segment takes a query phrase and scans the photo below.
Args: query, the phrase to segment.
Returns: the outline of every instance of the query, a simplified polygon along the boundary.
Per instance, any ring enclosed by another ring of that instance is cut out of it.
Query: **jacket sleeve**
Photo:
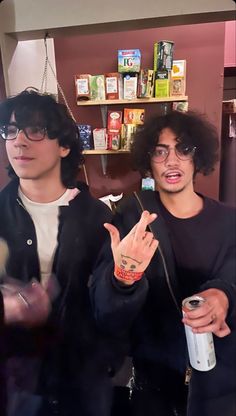
[[[212,274],[206,282],[202,285],[201,290],[205,290],[211,288],[215,288],[224,291],[228,298],[229,302],[229,307],[228,318],[231,322],[235,320],[236,310],[236,234],[235,230],[236,224],[236,210],[228,211],[228,215],[224,225],[224,234],[225,238],[222,242],[221,248]],[[235,327],[235,322],[233,324]]]
[[[101,329],[114,335],[124,335],[130,328],[134,320],[137,316],[145,301],[148,290],[148,282],[144,274],[140,281],[136,282],[131,286],[122,286],[113,275],[114,267],[112,252],[110,245],[110,239],[108,234],[108,238],[102,250],[91,280],[90,291],[91,300],[94,314],[98,324]],[[121,238],[128,233],[139,218],[139,214],[134,206],[121,204],[118,208],[117,212],[112,222],[119,230]],[[124,208],[126,213],[130,214],[124,216]]]

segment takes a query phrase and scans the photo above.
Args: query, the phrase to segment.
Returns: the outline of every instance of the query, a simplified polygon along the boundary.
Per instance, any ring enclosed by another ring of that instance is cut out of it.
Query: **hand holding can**
[[[215,367],[216,363],[216,359],[215,354],[213,337],[211,332],[203,333],[194,333],[189,325],[185,325],[185,331],[187,342],[189,357],[191,366],[197,370],[202,371],[206,371],[210,370]],[[184,299],[182,303],[183,317],[186,312],[193,310],[201,306],[205,301],[205,299],[197,295]]]

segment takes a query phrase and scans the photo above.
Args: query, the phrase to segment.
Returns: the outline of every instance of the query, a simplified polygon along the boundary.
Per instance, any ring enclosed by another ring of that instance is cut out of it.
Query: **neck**
[[[24,180],[20,179],[20,187],[24,195],[33,202],[46,203],[52,202],[56,200],[61,197],[66,190],[66,188],[60,181],[56,182],[49,183],[45,186],[44,181]]]
[[[176,193],[169,193],[161,191],[159,192],[161,201],[167,210],[174,216],[178,218],[189,218],[194,216],[198,214],[203,208],[203,202],[202,198],[195,193],[193,189],[187,190]]]

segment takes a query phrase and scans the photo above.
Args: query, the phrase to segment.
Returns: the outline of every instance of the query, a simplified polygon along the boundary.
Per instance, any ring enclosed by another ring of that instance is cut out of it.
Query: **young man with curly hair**
[[[9,256],[6,266],[6,276],[5,283],[8,287],[8,292],[0,300],[5,327],[4,338],[7,357],[6,371],[8,399],[8,416],[76,416],[110,416],[112,396],[111,373],[115,372],[114,364],[115,342],[103,335],[97,328],[90,306],[88,286],[98,253],[107,235],[102,223],[111,220],[111,212],[107,206],[100,201],[92,197],[86,185],[77,181],[78,170],[83,160],[77,126],[64,105],[59,103],[50,95],[42,95],[32,90],[23,92],[2,102],[0,106],[0,134],[6,145],[6,150],[10,164],[9,171],[12,179],[0,194],[0,237],[8,244]]]
[[[134,416],[204,416],[236,416],[236,410],[236,265],[236,243],[235,239],[236,210],[194,191],[194,177],[199,173],[206,175],[212,172],[218,157],[218,138],[215,128],[202,117],[193,113],[173,112],[167,115],[152,117],[137,134],[132,147],[132,154],[135,168],[143,175],[152,175],[156,185],[156,191],[143,191],[120,202],[112,224],[104,224],[111,236],[111,247],[105,247],[91,287],[91,295],[96,318],[102,328],[109,333],[114,333],[129,337],[134,370],[131,402]],[[184,324],[190,326],[195,334],[213,333],[216,355],[216,366],[207,372],[190,369],[192,373],[188,389],[184,381],[190,378]],[[185,314],[183,319],[181,308],[182,299],[196,294],[204,299],[202,306]]]

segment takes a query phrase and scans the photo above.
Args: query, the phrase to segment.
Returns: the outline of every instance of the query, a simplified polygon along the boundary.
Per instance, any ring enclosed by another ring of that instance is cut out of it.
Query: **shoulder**
[[[71,202],[70,206],[75,209],[80,211],[81,212],[85,215],[86,213],[86,216],[95,215],[96,215],[98,219],[100,216],[104,217],[106,221],[110,220],[112,216],[112,213],[108,206],[103,202],[96,198],[91,194],[87,185],[83,183],[78,183],[78,188],[80,192],[78,194]]]
[[[228,227],[232,227],[232,231],[234,230],[235,233],[236,221],[236,207],[231,206],[223,202],[217,201],[213,199],[205,197],[204,199],[204,203],[206,211],[209,217],[209,218],[214,219],[214,222],[220,225]]]
[[[205,207],[206,205],[207,209],[214,211],[220,215],[226,215],[226,214],[234,216],[236,215],[236,207],[230,205],[226,203],[212,199],[213,198],[204,197]]]

